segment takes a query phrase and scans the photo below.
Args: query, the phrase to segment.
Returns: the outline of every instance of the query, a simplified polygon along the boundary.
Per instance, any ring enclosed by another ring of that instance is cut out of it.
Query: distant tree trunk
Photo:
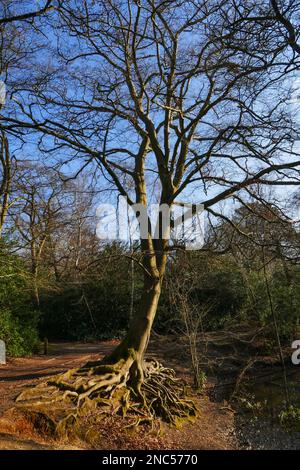
[[[3,227],[8,213],[9,205],[9,199],[12,181],[12,174],[10,154],[8,141],[6,137],[4,132],[2,130],[1,139],[0,159],[2,170],[2,180],[0,186],[0,198],[1,196],[0,205],[0,237],[1,239]]]
[[[33,297],[33,301],[37,309],[38,308],[39,310],[40,304],[39,290],[38,283],[38,278],[39,270],[38,263],[37,250],[36,245],[34,239],[33,239],[31,243],[31,269],[32,279],[33,287],[32,285]]]
[[[34,302],[38,310],[40,307],[40,297],[38,283],[38,274],[37,270],[36,270],[33,275],[33,292]]]

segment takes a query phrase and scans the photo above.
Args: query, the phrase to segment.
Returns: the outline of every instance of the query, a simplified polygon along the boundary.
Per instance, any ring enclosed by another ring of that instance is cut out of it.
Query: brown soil
[[[102,436],[93,447],[81,440],[69,442],[55,441],[37,434],[31,425],[16,411],[12,410],[16,396],[27,387],[31,386],[48,377],[78,366],[88,361],[102,356],[108,353],[115,345],[115,341],[96,343],[59,343],[50,345],[48,356],[37,355],[29,358],[15,359],[9,359],[7,365],[0,367],[0,450],[23,449],[44,450],[101,448],[110,449],[181,449],[188,450],[217,449],[233,449],[237,447],[234,435],[234,413],[222,404],[210,401],[207,395],[199,396],[198,401],[200,412],[199,418],[193,423],[187,424],[179,430],[174,429],[164,425],[159,435],[142,428],[135,432],[129,432],[123,428],[122,419],[116,420],[112,423],[108,420],[102,422],[101,429],[97,429],[97,434]],[[156,339],[150,348],[149,354],[175,368],[178,375],[186,380],[190,380],[188,372],[178,359],[178,349],[176,355],[176,342]]]

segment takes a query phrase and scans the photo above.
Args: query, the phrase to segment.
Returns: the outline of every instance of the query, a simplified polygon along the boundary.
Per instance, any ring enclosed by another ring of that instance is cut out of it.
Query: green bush
[[[41,306],[42,316],[40,326],[41,335],[50,339],[69,340],[109,339],[115,337],[121,336],[128,326],[129,302],[129,293],[121,285],[117,285],[113,280],[99,283],[92,282],[85,285],[84,298],[81,289],[75,286],[68,286],[56,292],[44,292],[41,298]]]
[[[282,424],[286,427],[291,430],[300,431],[300,408],[293,405],[290,405],[287,410],[283,410],[279,413],[279,417],[281,424]]]
[[[69,340],[90,340],[94,339],[103,340],[123,336],[128,327],[131,299],[131,288],[130,267],[127,260],[121,258],[105,265],[105,276],[100,272],[99,277],[87,275],[82,283],[72,282],[72,278],[67,282],[53,285],[51,289],[44,289],[41,293],[41,318],[40,329],[41,335],[50,339]],[[140,294],[139,279],[140,273],[136,272],[135,287],[135,300],[138,301]]]
[[[266,279],[262,265],[262,260],[258,263],[254,262],[250,264],[246,259],[244,267],[240,259],[239,263],[230,255],[216,257],[193,253],[188,255],[188,259],[178,256],[169,264],[155,325],[155,329],[160,333],[164,333],[180,331],[180,312],[177,305],[173,304],[168,292],[184,284],[184,276],[191,276],[191,282],[186,283],[190,304],[196,308],[208,305],[210,309],[204,320],[204,328],[209,331],[243,323],[250,324],[270,325],[271,337],[273,333],[273,317],[266,285]],[[267,268],[266,276],[271,295],[272,307],[275,313],[280,335],[282,339],[288,342],[294,337],[300,323],[300,267],[287,264],[286,271],[278,260],[274,260]],[[179,282],[174,284],[174,280],[179,279]]]
[[[191,276],[191,282],[186,282],[185,287],[189,292],[188,296],[191,305],[200,307],[209,306],[209,313],[205,318],[205,329],[219,329],[232,322],[239,315],[247,297],[247,289],[245,281],[240,271],[232,260],[228,257],[217,258],[204,256],[196,253],[188,254],[188,262],[179,256],[169,264],[166,275],[165,284],[160,301],[158,310],[158,314],[154,325],[156,330],[161,333],[166,333],[170,331],[177,331],[181,325],[181,316],[177,305],[173,305],[172,297],[169,296],[169,292],[184,284],[184,275]],[[178,282],[174,284],[174,279]]]
[[[22,325],[18,319],[14,319],[12,313],[8,310],[0,310],[0,338],[5,341],[7,349],[7,354],[10,356],[22,356],[31,354],[37,348],[39,343],[37,331],[36,327],[29,325]]]
[[[0,289],[0,338],[6,342],[7,351],[8,355],[15,356],[21,356],[30,354],[36,350],[39,342],[38,335],[38,313],[34,307],[31,298],[30,284],[27,278],[24,274],[25,270],[23,263],[17,256],[10,256],[6,253],[2,251],[0,254],[0,274],[1,278]]]

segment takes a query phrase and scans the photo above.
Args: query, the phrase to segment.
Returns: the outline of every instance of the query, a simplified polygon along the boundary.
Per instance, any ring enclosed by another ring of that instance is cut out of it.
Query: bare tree
[[[185,252],[185,256],[179,257],[170,267],[170,272],[167,278],[167,287],[171,304],[177,314],[179,320],[181,336],[187,341],[189,355],[191,362],[191,366],[194,382],[194,387],[199,391],[203,391],[205,384],[206,376],[202,368],[203,359],[200,347],[201,339],[205,345],[205,320],[214,306],[211,302],[204,304],[199,302],[196,293],[201,281],[197,267],[191,263],[188,254]]]
[[[84,189],[79,182],[73,182],[60,183],[62,191],[58,197],[60,204],[59,222],[49,235],[45,256],[45,262],[53,269],[55,277],[57,281],[73,277],[75,272],[79,273],[84,270],[86,264],[91,261],[91,238],[93,238],[90,232],[91,204],[92,194],[86,195]],[[57,181],[53,183],[58,186]]]
[[[12,182],[12,164],[10,154],[8,141],[6,136],[4,132],[2,132],[0,142],[1,147],[0,150],[0,175],[1,177],[0,186],[0,237],[1,237],[4,224],[8,213],[9,205],[9,200]]]
[[[40,17],[53,8],[54,4],[53,0],[46,0],[43,8],[32,10],[31,7],[32,2],[17,2],[9,0],[0,0],[0,68],[1,80],[6,80],[11,92],[14,87],[21,86],[23,80],[27,81],[28,75],[25,79],[24,72],[28,59],[37,45],[31,46],[31,40],[29,36],[30,27],[35,18]],[[10,132],[6,133],[1,126],[0,133],[0,174],[1,178],[0,185],[0,236],[7,216],[9,205],[9,199],[13,177],[13,171],[9,144]],[[5,97],[1,97],[0,109],[5,107]],[[21,9],[18,3],[22,3]],[[22,26],[18,25],[20,21]]]
[[[13,195],[17,201],[10,212],[11,223],[13,224],[17,238],[15,244],[19,246],[19,251],[24,254],[29,254],[30,264],[30,270],[33,282],[33,290],[35,302],[38,308],[40,304],[39,287],[39,279],[40,269],[45,263],[45,251],[51,242],[51,237],[53,237],[58,230],[62,228],[65,222],[63,219],[63,209],[68,203],[68,198],[64,190],[64,185],[62,181],[56,181],[57,174],[53,169],[45,167],[42,165],[37,166],[30,162],[23,162],[23,164],[19,163],[16,180],[13,186]]]
[[[82,169],[92,161],[98,165],[103,183],[107,181],[132,205],[137,203],[146,210],[151,202],[154,183],[158,182],[159,202],[170,207],[195,197],[212,216],[219,216],[221,202],[237,195],[241,198],[255,197],[257,185],[294,185],[299,183],[299,157],[293,146],[293,139],[296,133],[292,119],[284,106],[286,74],[293,70],[284,59],[285,43],[262,28],[247,25],[243,28],[234,27],[239,17],[234,3],[229,0],[185,1],[142,0],[133,2],[118,0],[76,2],[66,0],[60,7],[60,27],[55,30],[58,47],[57,53],[48,69],[39,73],[33,88],[25,87],[13,96],[19,104],[14,116],[2,116],[6,128],[15,132],[37,132],[40,136],[40,148],[47,152],[63,150],[63,161],[83,160]],[[147,236],[141,236],[140,245],[141,254],[137,261],[144,274],[144,288],[139,308],[132,320],[127,335],[114,352],[99,363],[88,365],[74,375],[67,374],[59,379],[57,392],[69,389],[79,403],[89,397],[108,398],[120,387],[124,392],[124,401],[129,402],[128,388],[149,415],[159,415],[172,422],[185,415],[195,413],[194,405],[178,395],[172,372],[153,362],[145,361],[145,355],[160,296],[169,253],[175,249],[164,234],[154,237],[149,218]]]

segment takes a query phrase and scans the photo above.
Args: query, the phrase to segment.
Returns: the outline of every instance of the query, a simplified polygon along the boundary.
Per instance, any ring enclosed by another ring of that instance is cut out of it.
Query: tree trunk
[[[129,351],[134,352],[135,358],[141,368],[143,365],[143,359],[148,345],[151,332],[156,313],[161,292],[161,280],[154,279],[145,276],[143,292],[141,298],[139,308],[131,321],[129,327],[127,334],[120,344],[107,359],[107,362],[115,362],[122,358],[126,357]]]
[[[8,214],[9,206],[9,201],[11,189],[12,181],[12,171],[8,140],[7,139],[3,130],[0,138],[1,142],[0,147],[0,161],[2,173],[2,180],[0,186],[0,194],[1,198],[0,205],[0,239],[2,236],[2,232],[5,221]]]
[[[143,382],[144,360],[144,356],[147,349],[153,324],[156,314],[161,293],[162,283],[166,268],[168,254],[163,250],[168,241],[163,239],[157,240],[148,239],[141,241],[142,251],[144,254],[144,259],[143,264],[145,269],[143,290],[138,310],[130,321],[128,332],[120,344],[103,362],[111,364],[130,356],[135,359],[131,370],[131,375],[138,375],[139,383]],[[138,370],[138,374],[134,369]]]

